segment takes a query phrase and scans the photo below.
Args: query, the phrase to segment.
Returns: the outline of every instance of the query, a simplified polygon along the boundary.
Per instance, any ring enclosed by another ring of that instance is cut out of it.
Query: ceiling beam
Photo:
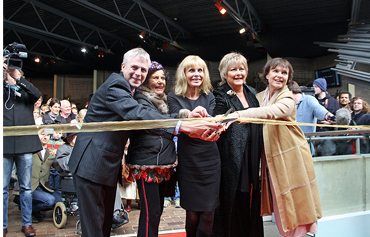
[[[134,0],[132,1],[138,4],[147,10],[161,19],[166,23],[166,27],[168,31],[167,24],[168,24],[174,27],[180,31],[184,36],[189,37],[190,37],[191,34],[188,31],[165,15],[148,4],[141,0]],[[175,39],[176,41],[176,38]]]
[[[108,17],[108,18],[124,24],[132,28],[136,29],[140,31],[142,30],[146,32],[146,33],[156,37],[166,42],[168,42],[172,45],[179,48],[186,50],[179,46],[175,40],[174,41],[170,35],[170,38],[169,38],[150,29],[144,26],[142,26],[119,15],[113,13],[87,1],[81,0],[70,0],[70,1],[75,3],[99,14]]]
[[[5,28],[14,29],[20,29],[25,30],[22,32],[26,33],[28,31],[32,33],[41,34],[42,36],[46,36],[51,38],[54,39],[59,40],[81,46],[84,45],[88,47],[94,48],[96,45],[91,44],[77,40],[60,35],[36,28],[32,27],[22,24],[12,21],[4,19],[3,21],[3,25]],[[99,50],[112,53],[111,52],[111,50],[106,48],[100,47],[98,47]]]
[[[32,4],[38,7],[46,10],[54,14],[62,17],[74,22],[105,35],[114,39],[119,40],[127,44],[129,42],[124,38],[120,37],[94,25],[66,13],[50,6],[40,2],[36,0],[24,0],[24,1]]]
[[[241,15],[240,10],[235,10],[226,0],[222,0],[220,4],[226,6],[227,13],[240,25],[243,27],[248,27],[251,32],[255,34],[261,30],[261,25],[262,27],[261,21],[257,12],[252,5],[248,0],[242,0],[244,6],[248,13],[248,20],[245,19],[244,12]],[[238,0],[235,0],[235,3],[238,8],[239,9],[239,4]]]

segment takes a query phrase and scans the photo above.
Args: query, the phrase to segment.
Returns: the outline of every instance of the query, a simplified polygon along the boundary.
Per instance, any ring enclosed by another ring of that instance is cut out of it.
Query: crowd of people
[[[217,236],[264,236],[262,216],[274,212],[278,229],[282,236],[304,236],[308,233],[317,234],[317,221],[322,216],[318,189],[312,158],[314,147],[305,140],[304,132],[315,132],[315,126],[300,127],[293,125],[254,124],[240,121],[234,122],[239,118],[254,118],[327,124],[332,124],[338,109],[352,110],[352,119],[358,125],[370,123],[369,106],[362,97],[354,97],[351,102],[351,93],[343,91],[335,100],[328,94],[326,80],[320,77],[314,81],[315,97],[303,94],[299,86],[293,79],[294,71],[290,62],[282,58],[275,58],[267,62],[259,78],[266,84],[266,89],[259,93],[247,84],[248,62],[242,54],[234,52],[225,55],[220,62],[219,69],[221,79],[220,86],[213,90],[207,65],[203,59],[195,55],[188,55],[178,66],[175,77],[176,85],[167,97],[165,93],[168,73],[160,63],[151,60],[149,54],[141,48],[134,48],[124,54],[120,73],[113,73],[98,89],[89,102],[89,106],[78,111],[76,105],[67,100],[50,99],[44,104],[39,90],[22,77],[18,69],[9,69],[4,62],[4,126],[78,123],[141,120],[179,119],[175,127],[126,131],[85,132],[78,134],[64,134],[58,130],[51,135],[40,130],[37,136],[4,137],[3,182],[4,213],[3,234],[7,232],[7,206],[9,195],[9,183],[14,162],[17,172],[19,189],[15,199],[22,213],[22,230],[26,236],[36,236],[31,223],[42,218],[41,211],[50,210],[61,199],[58,172],[71,172],[78,199],[78,205],[83,236],[109,236],[112,226],[119,226],[124,223],[123,216],[117,217],[116,212],[120,207],[121,197],[117,181],[124,178],[126,183],[121,186],[137,189],[141,205],[138,232],[137,236],[158,236],[158,230],[166,197],[174,196],[177,181],[181,196],[179,203],[186,211],[186,233],[188,237]],[[210,118],[214,120],[183,121],[184,118]],[[225,115],[230,119],[223,122]],[[316,131],[323,130],[317,126]]]

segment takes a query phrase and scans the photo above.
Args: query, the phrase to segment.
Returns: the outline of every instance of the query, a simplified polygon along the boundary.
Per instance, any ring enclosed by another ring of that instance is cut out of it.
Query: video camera
[[[3,53],[3,57],[7,58],[7,65],[9,69],[21,69],[23,65],[23,62],[21,58],[27,58],[28,56],[26,47],[24,44],[20,44],[15,42],[11,44],[10,44],[4,48]]]

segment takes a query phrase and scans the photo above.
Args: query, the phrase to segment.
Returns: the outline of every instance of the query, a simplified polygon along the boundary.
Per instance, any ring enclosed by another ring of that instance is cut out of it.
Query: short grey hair
[[[61,100],[60,102],[60,106],[63,107],[63,104],[67,104],[67,102],[70,106],[70,102],[67,100]]]
[[[143,49],[141,48],[133,48],[125,53],[123,57],[123,62],[121,62],[125,65],[127,65],[130,60],[134,57],[138,56],[142,58],[148,62],[148,68],[150,67],[151,63],[150,55]]]

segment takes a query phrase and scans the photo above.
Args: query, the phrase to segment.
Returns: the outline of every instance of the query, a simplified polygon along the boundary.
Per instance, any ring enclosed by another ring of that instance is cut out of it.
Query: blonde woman
[[[186,211],[186,230],[187,236],[211,236],[214,216],[214,211],[219,204],[220,164],[220,158],[216,142],[211,142],[189,137],[187,134],[181,133],[178,139],[178,166],[177,171],[179,176],[178,179],[181,196],[181,205]],[[208,114],[212,114],[215,107],[215,98],[211,92],[212,88],[208,70],[206,63],[198,56],[190,55],[185,58],[180,64],[177,69],[175,90],[169,93],[168,98],[168,102],[170,109],[170,113],[178,113],[182,109],[187,109],[191,111],[198,106],[202,106],[207,110]],[[214,136],[219,136],[217,129]]]

